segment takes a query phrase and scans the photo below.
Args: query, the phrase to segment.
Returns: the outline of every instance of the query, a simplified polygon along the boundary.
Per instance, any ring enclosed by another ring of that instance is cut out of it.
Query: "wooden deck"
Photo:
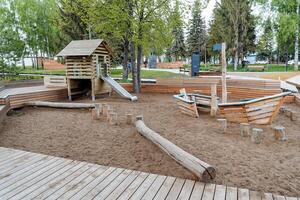
[[[215,200],[264,200],[300,200],[300,199],[281,196],[268,193],[264,194],[246,189],[225,186],[208,183],[197,182],[190,180],[153,174],[126,169],[103,166],[94,164],[28,152],[0,147],[0,199],[99,199],[168,199],[172,200],[177,199],[186,200],[190,199]]]

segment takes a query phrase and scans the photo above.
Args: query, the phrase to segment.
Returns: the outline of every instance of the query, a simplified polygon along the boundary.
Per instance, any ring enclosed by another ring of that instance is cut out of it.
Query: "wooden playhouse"
[[[95,96],[100,94],[109,93],[113,89],[123,97],[128,98],[132,100],[136,100],[136,97],[131,96],[127,91],[111,78],[109,77],[110,71],[112,64],[112,52],[108,45],[104,40],[100,39],[96,39],[92,40],[76,40],[69,43],[62,51],[57,54],[57,56],[65,58],[66,71],[66,75],[68,88],[68,96],[71,101],[72,97],[79,94],[90,94],[93,100],[95,100]]]

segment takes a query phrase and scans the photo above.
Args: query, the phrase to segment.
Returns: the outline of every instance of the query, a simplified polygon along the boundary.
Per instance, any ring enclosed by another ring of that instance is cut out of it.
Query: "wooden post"
[[[95,80],[93,79],[91,79],[91,88],[92,92],[91,90],[92,101],[95,101]]]
[[[285,130],[286,129],[282,126],[276,126],[274,127],[273,128],[274,132],[274,136],[276,140],[285,141],[287,140],[287,136]]]
[[[71,86],[71,80],[67,78],[67,85],[68,93],[68,97],[69,101],[72,101]]]
[[[217,84],[212,84],[211,87],[211,111],[210,113],[212,117],[215,117],[217,113],[218,108],[217,97]]]
[[[240,133],[242,137],[245,137],[250,136],[250,124],[248,123],[241,123],[240,126]]]
[[[110,122],[110,119],[111,115],[109,114],[114,113],[113,108],[109,107],[107,111],[107,122]]]
[[[227,87],[226,83],[227,67],[226,50],[226,43],[222,43],[222,103],[227,103]]]
[[[110,106],[106,104],[103,104],[102,109],[102,113],[104,117],[107,117],[108,112],[108,108],[109,110]]]
[[[261,143],[263,130],[258,128],[253,128],[252,130],[251,141],[256,144],[257,144]]]
[[[131,114],[126,114],[126,123],[127,125],[131,125],[133,122],[132,117],[134,116]]]
[[[118,123],[118,118],[117,113],[114,112],[110,112],[109,115],[109,124],[112,125],[117,125]]]
[[[222,134],[226,133],[227,129],[227,120],[225,119],[217,119],[217,120],[219,124],[219,129],[221,129],[221,133],[224,133]]]

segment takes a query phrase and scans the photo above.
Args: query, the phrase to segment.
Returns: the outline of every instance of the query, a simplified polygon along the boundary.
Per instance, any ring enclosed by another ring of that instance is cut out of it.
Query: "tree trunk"
[[[235,50],[234,65],[234,71],[236,71],[238,67],[239,53],[239,45],[238,34],[238,30],[234,31],[236,32],[235,35]]]
[[[295,50],[294,65],[294,70],[297,71],[298,71],[298,61],[299,45],[299,19],[298,21],[299,15],[299,0],[297,0],[297,13],[296,24],[297,22],[296,27],[295,43]]]
[[[128,69],[127,65],[128,61],[128,55],[129,43],[128,38],[125,38],[124,45],[124,52],[123,67],[123,74],[122,78],[123,80],[127,80],[128,78]]]
[[[131,62],[132,74],[133,84],[133,88],[135,93],[139,93],[138,81],[137,76],[137,70],[135,60],[136,60],[135,57],[135,45],[133,41],[130,42],[130,46]]]
[[[137,78],[139,91],[140,93],[141,83],[141,72],[142,56],[142,45],[140,44],[138,45],[137,54]]]

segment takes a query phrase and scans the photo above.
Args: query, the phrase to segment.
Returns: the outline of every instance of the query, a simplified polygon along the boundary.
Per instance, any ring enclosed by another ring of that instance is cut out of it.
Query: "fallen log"
[[[216,175],[216,171],[215,168],[204,162],[187,152],[182,149],[161,136],[146,126],[142,120],[137,120],[135,123],[137,130],[140,134],[148,139],[169,155],[176,161],[183,166],[189,170],[197,176],[199,180],[204,181],[206,181],[214,179]]]
[[[95,108],[95,104],[89,103],[70,103],[56,102],[38,101],[33,101],[25,103],[25,106],[33,106],[44,107],[61,108],[73,109],[90,108]]]

